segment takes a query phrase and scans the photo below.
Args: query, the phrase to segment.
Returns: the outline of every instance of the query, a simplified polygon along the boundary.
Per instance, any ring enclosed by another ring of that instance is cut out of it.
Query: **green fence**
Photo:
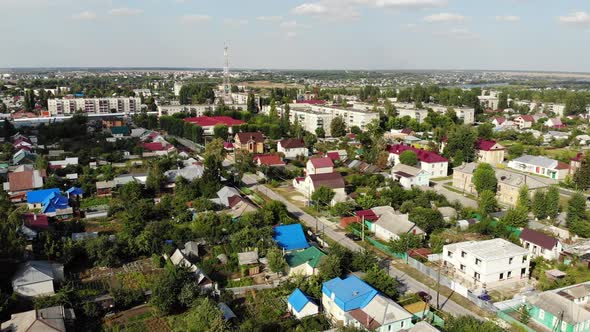
[[[407,254],[405,253],[398,253],[393,251],[386,245],[366,235],[364,237],[365,241],[369,242],[370,244],[374,246],[381,251],[391,256],[405,260],[407,260]],[[353,227],[351,229],[353,233],[359,236],[362,236],[362,232]]]
[[[498,311],[496,313],[499,318],[511,324],[516,325],[522,328],[526,331],[531,332],[536,332],[535,330],[522,323],[513,317],[508,314],[508,313],[516,311],[512,309],[510,309],[510,310]]]

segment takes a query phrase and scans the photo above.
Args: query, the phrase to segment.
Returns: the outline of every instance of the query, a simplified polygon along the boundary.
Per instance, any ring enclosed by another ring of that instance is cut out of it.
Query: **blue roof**
[[[76,187],[71,187],[65,192],[71,195],[83,195],[85,193],[83,189]]]
[[[59,194],[60,192],[61,191],[57,188],[53,188],[49,189],[45,189],[32,191],[27,192],[26,196],[27,198],[27,203],[34,204],[41,203],[48,197],[53,193]]]
[[[355,275],[351,275],[344,279],[338,277],[330,280],[324,283],[321,291],[330,299],[334,293],[334,303],[345,312],[365,307],[379,292],[363,281]]]
[[[296,288],[293,293],[289,296],[288,301],[288,302],[292,307],[295,311],[299,312],[304,308],[307,303],[312,302],[299,288]]]
[[[274,227],[274,233],[273,238],[277,243],[279,247],[288,250],[293,250],[304,249],[309,247],[309,245],[304,234],[301,224],[293,224],[289,225],[282,225]]]
[[[42,213],[47,213],[56,212],[56,210],[61,209],[65,209],[69,207],[69,202],[68,198],[64,196],[60,193],[56,193],[51,193],[43,202]]]

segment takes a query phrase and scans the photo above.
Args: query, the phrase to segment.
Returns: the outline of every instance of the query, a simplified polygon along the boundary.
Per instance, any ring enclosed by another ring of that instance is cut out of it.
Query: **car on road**
[[[347,237],[352,240],[355,241],[360,241],[361,239],[358,235],[351,233],[347,233],[346,236]]]
[[[432,298],[432,296],[426,292],[424,291],[420,291],[415,294],[421,299],[421,300],[428,303]]]

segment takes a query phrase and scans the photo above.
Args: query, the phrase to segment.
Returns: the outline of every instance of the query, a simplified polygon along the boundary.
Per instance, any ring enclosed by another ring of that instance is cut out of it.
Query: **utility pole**
[[[230,71],[229,66],[230,65],[229,58],[229,47],[227,41],[224,46],[224,58],[223,79],[224,101],[230,101],[232,104],[233,102],[231,95]]]
[[[364,213],[361,220],[361,230],[362,228],[361,235],[361,239],[363,243],[364,241],[364,230],[365,224],[364,226],[365,218]]]
[[[437,276],[437,309],[440,310],[440,304],[439,300],[440,296],[440,273],[441,265],[440,261],[438,265]]]

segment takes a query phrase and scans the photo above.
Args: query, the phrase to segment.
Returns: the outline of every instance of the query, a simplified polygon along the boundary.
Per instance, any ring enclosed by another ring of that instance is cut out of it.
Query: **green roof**
[[[317,267],[322,257],[327,256],[317,248],[312,246],[302,251],[299,251],[290,253],[285,256],[287,263],[290,267],[295,267],[307,263],[313,268]]]
[[[128,126],[115,126],[111,128],[111,132],[113,135],[117,134],[128,135],[130,131]]]

